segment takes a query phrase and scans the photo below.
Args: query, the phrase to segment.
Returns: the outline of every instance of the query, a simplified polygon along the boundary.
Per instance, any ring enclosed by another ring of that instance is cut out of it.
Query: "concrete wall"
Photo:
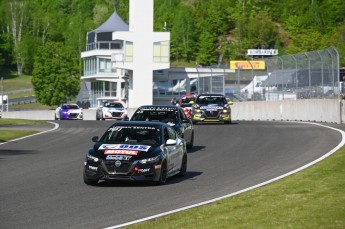
[[[342,118],[340,113],[342,105],[338,100],[314,99],[309,100],[292,100],[270,101],[241,102],[232,104],[232,116],[233,120],[275,120],[298,121],[304,121],[337,123],[341,123]]]
[[[343,105],[344,101],[323,99],[317,99],[313,100],[293,100],[271,101],[240,102],[232,104],[232,120],[276,120],[299,121],[304,121],[336,123],[344,123],[345,118],[344,115],[345,111]],[[39,120],[54,120],[54,110],[41,110],[39,111],[15,111],[5,112],[2,114],[3,118],[13,118]],[[96,120],[96,109],[84,109],[84,120]],[[136,109],[128,109],[128,113],[130,117]]]

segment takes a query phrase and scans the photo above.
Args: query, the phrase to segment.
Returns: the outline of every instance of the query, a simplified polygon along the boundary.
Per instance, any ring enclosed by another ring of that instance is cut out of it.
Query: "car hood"
[[[105,107],[102,109],[105,109],[109,111],[109,112],[118,111],[123,111],[126,109],[122,108],[109,108]]]
[[[160,146],[141,145],[127,144],[95,144],[94,147],[94,151],[97,152],[99,158],[105,159],[110,155],[114,155],[129,156],[133,159],[137,159],[135,160],[151,157],[158,155],[161,151]]]
[[[61,109],[62,112],[71,112],[78,113],[82,111],[79,109]]]
[[[204,105],[200,106],[200,109],[205,110],[218,110],[223,109],[224,106],[216,104],[207,104],[209,105]]]

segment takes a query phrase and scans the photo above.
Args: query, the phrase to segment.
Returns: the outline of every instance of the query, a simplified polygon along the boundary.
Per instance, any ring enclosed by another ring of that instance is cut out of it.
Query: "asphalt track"
[[[103,182],[97,187],[88,186],[83,183],[82,177],[83,161],[87,150],[92,146],[91,137],[102,134],[112,121],[56,121],[60,125],[58,129],[39,135],[0,145],[0,228],[102,228],[120,224],[195,204],[235,192],[271,179],[296,169],[320,157],[334,148],[342,141],[342,135],[337,131],[324,127],[302,123],[284,122],[240,121],[230,125],[209,124],[195,126],[195,146],[188,154],[188,170],[185,178],[170,178],[165,186],[154,186],[143,183],[123,182]]]

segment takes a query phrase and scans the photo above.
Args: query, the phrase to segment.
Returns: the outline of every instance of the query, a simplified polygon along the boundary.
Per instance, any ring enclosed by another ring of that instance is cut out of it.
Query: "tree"
[[[73,98],[78,94],[80,87],[80,81],[78,60],[70,49],[66,48],[61,42],[47,42],[45,45],[40,47],[36,53],[33,73],[32,82],[36,97],[40,103],[51,106],[54,105],[58,105],[63,102],[67,102],[69,99]]]
[[[8,26],[10,32],[11,32],[13,40],[14,48],[14,54],[17,66],[18,75],[21,75],[23,72],[23,67],[25,60],[25,59],[21,45],[23,35],[26,23],[28,22],[28,9],[25,1],[10,1],[9,4],[10,19],[10,23]]]

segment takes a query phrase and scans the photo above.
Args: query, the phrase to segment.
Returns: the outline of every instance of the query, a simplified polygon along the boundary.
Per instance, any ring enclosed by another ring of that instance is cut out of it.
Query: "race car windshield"
[[[116,126],[109,128],[100,140],[100,142],[112,144],[117,144],[121,143],[128,144],[142,144],[146,145],[157,146],[162,144],[161,139],[161,132],[159,128],[150,126]]]
[[[104,103],[103,107],[104,105],[104,107],[113,108],[124,108],[122,104],[120,103]]]
[[[185,97],[187,98],[182,98],[181,101],[181,105],[179,106],[184,107],[189,107],[193,105],[189,103],[191,102],[189,101],[195,101],[195,98],[191,98]]]
[[[178,118],[178,111],[176,110],[140,110],[134,114],[131,120],[134,121],[151,121],[169,123],[175,123],[176,125]]]
[[[227,103],[226,98],[222,96],[200,96],[196,99],[196,103],[202,105],[207,105],[212,104],[223,105]]]

